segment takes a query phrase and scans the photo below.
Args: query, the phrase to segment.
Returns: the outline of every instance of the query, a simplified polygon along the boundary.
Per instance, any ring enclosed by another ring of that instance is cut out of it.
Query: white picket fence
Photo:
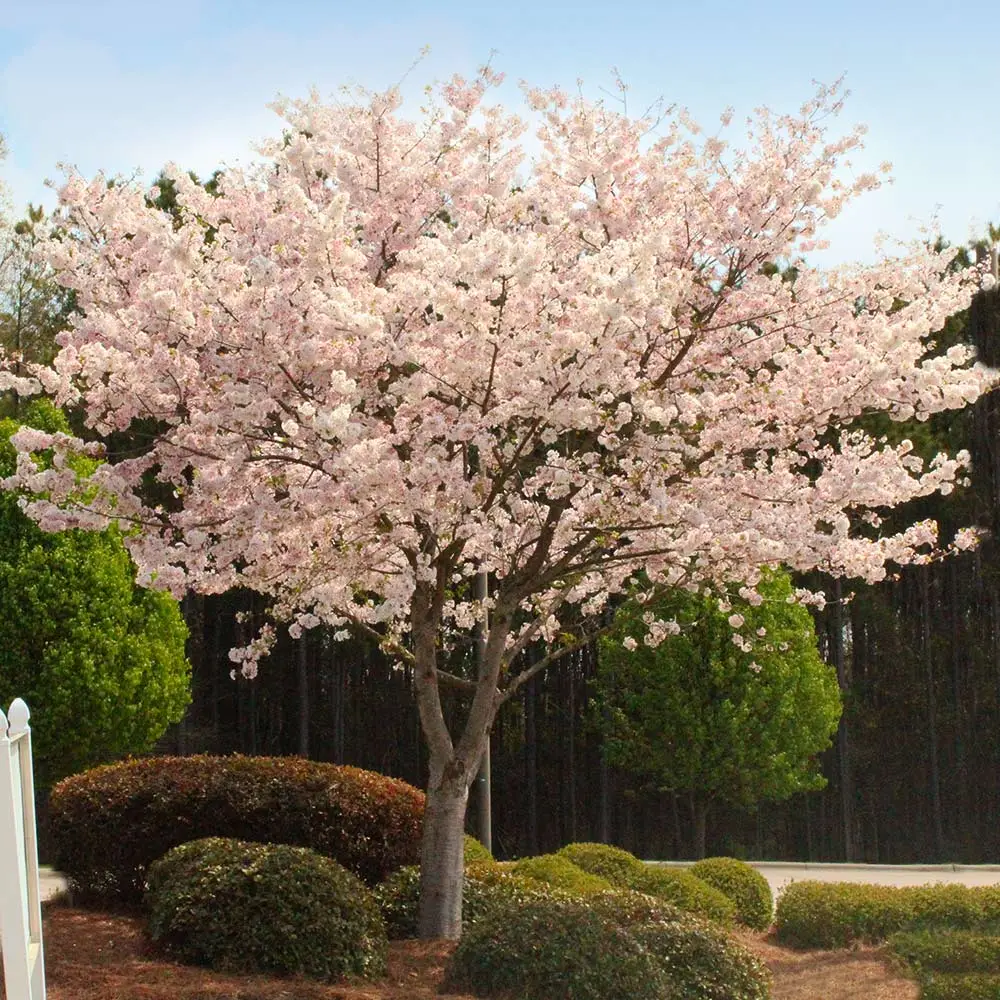
[[[28,707],[19,697],[11,705],[6,716],[0,709],[0,946],[2,950],[6,1000],[45,1000],[45,988],[31,745]]]

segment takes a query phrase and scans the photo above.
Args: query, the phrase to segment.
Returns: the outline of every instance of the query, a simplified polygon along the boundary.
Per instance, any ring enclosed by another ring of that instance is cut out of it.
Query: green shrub
[[[713,924],[689,916],[682,920],[641,922],[630,929],[633,937],[653,954],[660,963],[670,985],[669,997],[673,1000],[767,1000],[770,996],[770,976],[764,964],[752,953],[728,937],[726,933]]]
[[[332,860],[306,848],[244,842],[219,838],[207,838],[183,844],[149,866],[147,895],[150,936],[159,949],[173,958],[226,971],[282,973],[299,973],[325,981],[350,976],[378,977],[386,972],[387,942],[385,927],[370,893],[359,879]]]
[[[736,913],[735,904],[722,893],[682,868],[648,865],[625,850],[609,845],[593,843],[575,843],[564,847],[557,853],[585,871],[605,878],[614,888],[629,889],[652,896],[675,905],[681,909],[725,924],[732,923]]]
[[[466,865],[480,863],[491,863],[495,860],[491,852],[479,841],[470,835],[466,834],[464,838],[464,862]]]
[[[565,858],[586,872],[605,878],[613,885],[619,887],[627,887],[635,876],[644,870],[644,863],[632,854],[620,848],[604,844],[585,842],[566,845],[558,851],[558,855]]]
[[[634,875],[627,887],[668,902],[687,912],[726,925],[730,925],[735,921],[736,905],[721,892],[699,879],[684,868],[644,865],[642,871]]]
[[[855,942],[878,943],[913,920],[912,902],[907,899],[902,889],[872,885],[802,881],[789,884],[779,896],[775,920],[778,940],[783,944],[805,948],[844,948]]]
[[[921,980],[921,1000],[1000,1000],[1000,976],[985,973],[975,974],[952,974],[945,973],[931,975]]]
[[[446,972],[445,988],[489,996],[506,995],[526,1000],[656,1000],[671,996],[665,975],[657,959],[628,932],[589,907],[584,901],[562,898],[541,898],[496,908],[465,929]]]
[[[1000,973],[1000,937],[967,931],[946,932],[923,930],[896,933],[889,938],[888,947],[893,954],[905,963],[918,971],[958,973]]]
[[[212,835],[308,847],[335,860],[373,885],[391,871],[419,860],[424,794],[403,782],[355,768],[289,758],[192,756],[151,758],[104,766],[57,783],[50,797],[50,830],[56,866],[68,876],[76,899],[106,905],[139,902],[147,866],[180,843]]]
[[[519,859],[512,868],[514,874],[548,884],[576,896],[584,896],[612,889],[611,883],[606,879],[584,871],[563,856],[551,854]]]
[[[469,926],[494,907],[508,905],[516,906],[527,900],[558,895],[550,887],[534,880],[525,878],[500,869],[497,864],[479,863],[466,866],[463,888],[463,926]],[[420,869],[416,866],[407,866],[395,872],[374,889],[374,897],[383,917],[390,940],[416,937],[420,887]]]
[[[940,884],[915,887],[896,887],[805,881],[790,884],[780,895],[776,911],[777,937],[782,943],[798,947],[841,948],[856,942],[880,943],[897,931],[931,928],[958,930],[992,930],[1000,924],[1000,886],[974,887]]]
[[[702,860],[694,864],[689,870],[691,874],[720,891],[736,905],[736,918],[741,924],[756,930],[766,930],[770,925],[773,913],[773,900],[771,890],[766,878],[746,862],[734,858],[716,857]]]

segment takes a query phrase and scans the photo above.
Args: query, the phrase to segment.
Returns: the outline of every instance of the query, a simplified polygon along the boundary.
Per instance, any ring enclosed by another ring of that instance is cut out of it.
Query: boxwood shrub
[[[779,897],[775,922],[779,941],[792,946],[811,948],[843,948],[856,942],[879,943],[898,931],[926,928],[991,931],[1000,925],[1000,886],[972,887],[942,884],[913,887],[890,887],[871,885],[803,881],[790,884]]]
[[[647,895],[625,890],[616,890],[587,898],[590,908],[633,934],[661,963],[670,985],[669,997],[673,1000],[766,1000],[770,994],[770,975],[759,959],[732,939],[718,926]]]
[[[947,973],[931,974],[921,979],[921,1000],[1000,1000],[1000,976],[987,973],[959,974]]]
[[[563,856],[550,854],[523,858],[515,863],[512,870],[514,874],[548,884],[573,895],[584,896],[612,889],[612,885],[606,878],[586,872]]]
[[[179,844],[211,835],[308,847],[335,860],[373,885],[395,869],[419,860],[424,794],[403,782],[360,769],[304,760],[298,757],[156,757],[108,765],[66,779],[55,786],[50,797],[50,830],[56,866],[68,876],[75,900],[106,905],[137,903],[141,899],[146,869],[151,862]]]
[[[621,887],[626,886],[632,877],[645,868],[643,862],[626,850],[611,845],[589,842],[568,844],[560,849],[557,853],[585,871],[605,878],[613,885]]]
[[[735,922],[736,906],[730,899],[717,889],[702,881],[685,869],[675,867],[644,865],[643,870],[632,878],[627,887],[673,904],[686,912],[726,925],[731,925]]]
[[[723,893],[734,903],[738,922],[752,929],[765,931],[770,925],[773,914],[773,898],[769,884],[764,876],[746,862],[734,858],[715,857],[698,861],[689,869],[690,873]]]
[[[648,865],[630,853],[614,846],[594,843],[575,843],[564,847],[557,853],[589,873],[605,878],[616,888],[629,889],[657,897],[684,910],[724,924],[730,924],[735,920],[736,905],[722,893],[682,868]]]
[[[349,976],[378,977],[386,972],[387,940],[384,924],[370,892],[357,877],[332,860],[306,848],[244,842],[221,838],[207,838],[183,844],[149,866],[147,900],[150,936],[160,952],[184,962],[235,972],[297,973],[327,981]]]
[[[493,908],[508,905],[516,907],[526,900],[561,895],[545,884],[504,871],[496,864],[475,863],[466,866],[463,888],[463,927],[474,923]],[[374,889],[374,898],[382,914],[390,939],[416,938],[418,916],[420,885],[420,869],[416,866],[407,866],[395,872]]]
[[[467,865],[471,863],[489,863],[495,860],[491,852],[478,840],[467,833],[464,837],[464,863]]]
[[[1000,973],[1000,937],[969,931],[958,931],[948,932],[924,930],[897,933],[889,937],[888,950],[904,963],[917,971],[960,973]]]
[[[664,971],[657,959],[628,932],[589,906],[586,901],[568,898],[538,898],[525,901],[515,906],[497,907],[465,929],[446,971],[445,988],[485,996],[509,996],[524,1000],[659,1000],[672,996]]]

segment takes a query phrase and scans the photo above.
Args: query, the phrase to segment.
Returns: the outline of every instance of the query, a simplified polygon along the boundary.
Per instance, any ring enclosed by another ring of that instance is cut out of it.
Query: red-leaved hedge
[[[141,901],[147,865],[179,844],[210,836],[307,847],[331,858],[373,885],[398,868],[419,862],[424,794],[407,783],[353,767],[289,758],[190,756],[186,757],[154,757],[103,766],[66,779],[53,788],[50,799],[50,831],[57,867],[69,877],[74,895],[80,902],[129,904]]]

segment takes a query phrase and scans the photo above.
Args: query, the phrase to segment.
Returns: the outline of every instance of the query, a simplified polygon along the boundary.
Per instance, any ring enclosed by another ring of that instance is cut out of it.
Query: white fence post
[[[0,949],[2,949],[6,1000],[45,1000],[45,986],[31,745],[28,706],[19,698],[12,703],[6,716],[0,709],[0,872],[4,873],[0,887]]]

